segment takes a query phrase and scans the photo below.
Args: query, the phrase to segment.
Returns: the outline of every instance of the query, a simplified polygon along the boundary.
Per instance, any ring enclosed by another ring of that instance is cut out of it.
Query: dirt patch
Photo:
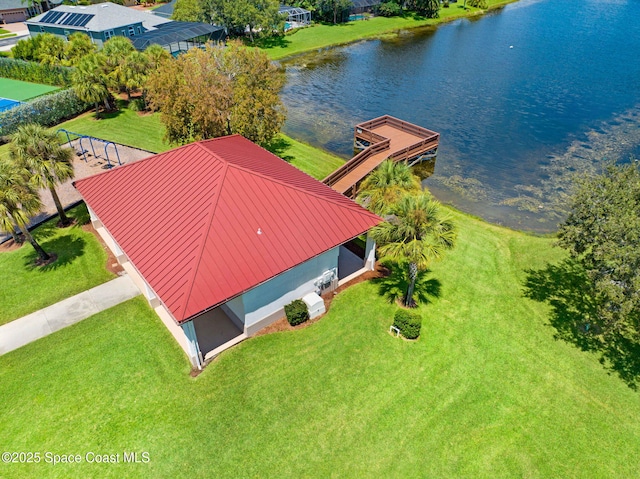
[[[367,272],[340,286],[340,287],[333,291],[322,295],[325,305],[326,312],[329,312],[332,301],[339,293],[352,286],[371,279],[389,276],[390,270],[376,262],[375,270]],[[323,315],[296,326],[291,326],[285,316],[279,319],[270,325],[260,330],[253,336],[260,336],[282,331],[292,331],[302,329],[307,327],[322,319],[325,315]]]
[[[16,243],[13,239],[9,239],[0,245],[0,252],[7,252],[16,250],[20,248],[24,243]]]
[[[51,264],[55,262],[58,258],[57,254],[53,253],[49,253],[49,259],[45,260],[41,260],[43,259],[39,258],[33,264],[37,267],[43,267]]]
[[[101,245],[106,252],[108,256],[106,264],[106,269],[114,274],[119,276],[124,274],[124,270],[117,260],[115,256],[111,250],[107,246],[100,235],[97,232],[90,222],[82,226],[82,229],[87,232],[89,232],[94,235]]]

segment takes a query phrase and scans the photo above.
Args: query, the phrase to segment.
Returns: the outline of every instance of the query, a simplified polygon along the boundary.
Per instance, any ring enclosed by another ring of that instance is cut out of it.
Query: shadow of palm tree
[[[539,302],[547,302],[552,308],[548,323],[555,329],[554,338],[573,344],[582,350],[593,352],[599,355],[600,361],[607,369],[616,373],[631,389],[636,389],[640,378],[640,344],[628,338],[622,332],[608,328],[599,322],[597,296],[586,272],[579,262],[568,259],[554,265],[548,265],[540,270],[526,270],[527,276],[524,283],[524,296]]]
[[[80,257],[84,254],[86,242],[82,237],[70,236],[65,235],[52,240],[41,243],[41,245],[49,254],[56,255],[57,259],[51,263],[43,266],[37,266],[36,263],[38,256],[34,250],[25,257],[24,262],[25,268],[42,272],[46,272],[58,269],[72,263],[76,258]]]
[[[378,286],[378,291],[379,295],[385,298],[389,303],[393,303],[403,298],[407,291],[409,284],[408,265],[399,263],[386,262],[381,265],[389,270],[389,275],[370,280]],[[430,270],[418,272],[414,293],[414,299],[419,303],[428,304],[441,295],[441,282],[437,279],[428,277],[431,272]]]

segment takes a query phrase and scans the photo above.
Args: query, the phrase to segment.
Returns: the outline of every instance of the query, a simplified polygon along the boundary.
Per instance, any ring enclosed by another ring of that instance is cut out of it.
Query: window
[[[135,35],[135,31],[133,26],[129,26],[128,29],[129,36],[133,36]]]
[[[108,40],[113,36],[114,36],[114,32],[113,30],[109,30],[104,32],[105,39]]]
[[[142,34],[142,29],[139,25],[137,28],[138,29],[138,33],[139,35]]]

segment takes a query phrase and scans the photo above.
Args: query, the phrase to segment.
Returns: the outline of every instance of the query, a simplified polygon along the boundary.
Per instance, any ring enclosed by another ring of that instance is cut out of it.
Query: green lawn
[[[47,252],[57,254],[58,260],[49,266],[41,268],[34,267],[33,262],[36,255],[31,245],[27,243],[17,250],[0,253],[0,274],[2,285],[0,289],[0,324],[6,323],[114,278],[106,269],[107,254],[95,237],[78,226],[62,229],[56,228],[54,219],[38,227],[34,232],[34,236]],[[70,211],[71,216],[78,218],[80,223],[88,221],[88,213],[83,204]]]
[[[336,298],[328,315],[307,329],[253,338],[224,353],[197,378],[190,378],[186,357],[143,299],[135,299],[0,358],[0,450],[5,451],[33,451],[61,453],[98,453],[149,452],[149,464],[92,465],[0,464],[1,477],[417,477],[446,478],[581,477],[588,478],[637,477],[640,448],[640,404],[637,394],[614,375],[609,375],[594,357],[554,338],[547,307],[522,297],[525,268],[542,268],[547,260],[559,261],[562,252],[551,247],[552,240],[509,231],[454,212],[460,231],[458,247],[434,267],[433,276],[441,283],[441,296],[421,309],[425,317],[422,337],[416,342],[405,342],[387,333],[395,307],[379,296],[379,285],[369,282],[350,287]]]
[[[161,152],[171,149],[170,145],[163,141],[164,127],[160,121],[159,114],[140,114],[127,108],[126,102],[120,101],[121,110],[104,115],[99,119],[95,118],[94,112],[89,112],[61,124],[54,128],[62,128],[75,132],[155,152]]]
[[[59,87],[47,85],[32,83],[16,80],[4,78],[0,78],[0,97],[21,101],[25,101],[38,96],[54,91],[59,90]]]
[[[465,11],[461,1],[448,8],[441,8],[439,19],[427,19],[409,14],[403,17],[374,17],[368,20],[356,21],[344,24],[333,25],[329,24],[316,24],[310,27],[297,30],[292,33],[280,38],[268,39],[259,44],[261,48],[265,49],[272,60],[279,59],[304,52],[336,45],[344,44],[367,38],[373,38],[396,33],[401,30],[427,26],[433,26],[462,17],[479,15],[484,12],[480,9],[469,7]],[[512,2],[516,0],[488,0],[489,9],[494,9]]]
[[[108,115],[104,118],[96,120],[91,112],[61,124],[54,128],[64,128],[68,130],[155,152],[164,152],[172,147],[163,141],[164,128],[160,121],[159,114],[147,114],[141,116],[127,108],[125,103],[121,102],[122,109],[118,112]],[[295,140],[281,133],[270,148],[272,152],[318,179],[322,179],[342,164],[344,160],[332,154]],[[0,147],[0,158],[7,154],[8,146]]]

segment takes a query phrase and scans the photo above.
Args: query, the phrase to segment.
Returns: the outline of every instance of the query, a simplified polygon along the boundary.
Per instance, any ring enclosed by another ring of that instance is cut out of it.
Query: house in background
[[[344,282],[373,268],[375,260],[374,244],[369,238],[359,255],[350,243],[381,221],[379,217],[241,136],[235,135],[194,143],[76,182],[75,186],[87,203],[94,226],[189,357],[193,365],[200,368],[207,360],[284,316],[283,307],[295,299],[330,291]]]
[[[226,36],[224,28],[214,25],[192,22],[175,22],[166,18],[112,3],[107,2],[86,6],[76,6],[62,5],[27,21],[27,26],[32,36],[44,33],[50,33],[66,39],[70,35],[76,32],[82,32],[88,35],[97,46],[102,47],[103,43],[113,36],[122,36],[130,38],[136,48],[142,50],[152,43],[159,44],[171,53],[175,54],[195,46],[200,46],[210,41],[222,41]]]
[[[0,24],[4,24],[22,22],[33,16],[38,15],[49,10],[52,6],[61,3],[61,1],[45,0],[41,2],[37,1],[9,0],[0,0]]]

